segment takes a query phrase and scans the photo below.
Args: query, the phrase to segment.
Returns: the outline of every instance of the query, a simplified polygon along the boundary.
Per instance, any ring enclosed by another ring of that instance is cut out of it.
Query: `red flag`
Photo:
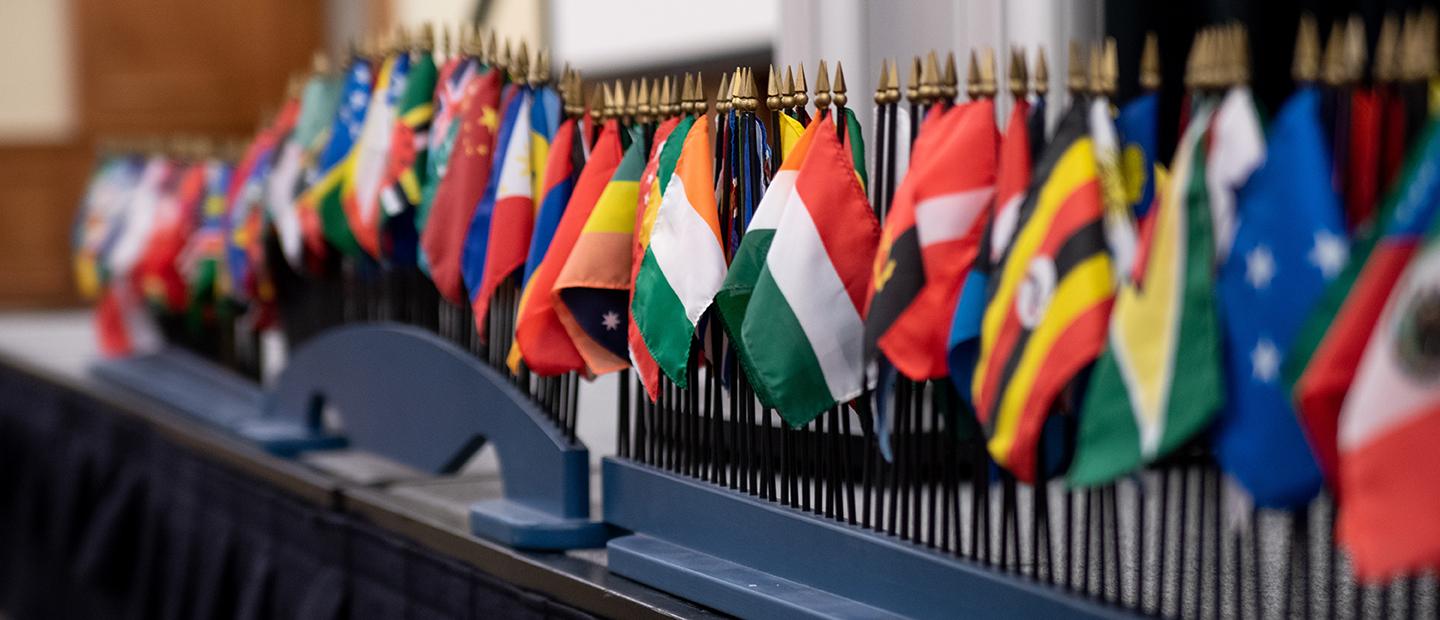
[[[182,173],[176,192],[160,201],[150,237],[134,270],[134,275],[146,297],[173,312],[183,311],[188,301],[186,280],[179,270],[178,258],[199,222],[201,207],[206,191],[206,166],[204,162],[193,162]]]
[[[544,258],[531,276],[526,288],[536,292],[527,296],[516,330],[516,341],[528,368],[540,376],[551,376],[585,368],[584,362],[555,311],[555,296],[549,294],[600,195],[609,182],[623,155],[617,121],[611,120],[606,122],[585,166],[580,175]]]
[[[429,260],[431,277],[439,292],[452,303],[468,305],[468,295],[462,278],[461,261],[466,234],[475,209],[489,182],[495,135],[498,129],[498,109],[501,86],[500,72],[492,69],[479,78],[471,81],[458,110],[457,121],[461,123],[447,166],[447,172],[437,189],[431,213],[421,237],[421,243]]]
[[[1373,89],[1356,88],[1352,95],[1350,118],[1348,154],[1344,201],[1347,226],[1352,230],[1373,217],[1379,195],[1379,177],[1381,161],[1381,146],[1380,139],[1382,128],[1381,99]]]
[[[956,106],[945,112],[935,126],[928,121],[915,146],[909,170],[896,192],[895,203],[887,217],[876,257],[866,319],[866,349],[873,352],[877,347],[901,373],[915,380],[946,377],[949,328],[960,288],[977,255],[984,230],[983,215],[990,206],[995,192],[998,138],[993,101],[983,100]]]
[[[1404,162],[1408,140],[1406,122],[1407,117],[1404,97],[1392,87],[1382,91],[1381,104],[1382,143],[1380,161],[1380,180],[1386,192],[1393,184],[1400,173]]]

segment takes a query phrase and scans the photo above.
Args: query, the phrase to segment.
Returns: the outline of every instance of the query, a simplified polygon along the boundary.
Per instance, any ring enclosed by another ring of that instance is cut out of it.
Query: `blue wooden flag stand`
[[[1129,617],[1129,613],[961,559],[946,557],[905,542],[625,459],[606,458],[603,463],[605,519],[633,533],[608,542],[608,566],[611,571],[722,611],[743,617],[872,618],[1102,618]]]
[[[605,523],[591,519],[588,449],[565,436],[512,381],[465,351],[421,328],[383,323],[334,328],[322,333],[298,349],[269,393],[195,356],[171,349],[156,355],[102,362],[93,369],[98,376],[166,403],[183,412],[225,428],[286,457],[306,451],[352,446],[436,475],[455,472],[487,442],[496,447],[505,496],[472,504],[469,514],[472,533],[518,548],[554,550],[603,546],[611,533]],[[325,430],[321,413],[333,406],[344,427],[334,432]]]

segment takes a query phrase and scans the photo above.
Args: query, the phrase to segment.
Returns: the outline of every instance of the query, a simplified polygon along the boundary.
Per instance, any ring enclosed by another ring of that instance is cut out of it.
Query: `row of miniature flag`
[[[354,57],[342,76],[316,75],[234,163],[120,156],[101,163],[76,232],[77,273],[83,286],[101,295],[111,324],[134,323],[125,300],[142,299],[175,311],[224,297],[263,308],[274,300],[266,279],[264,237],[272,231],[284,260],[300,270],[335,253],[396,268],[419,267],[449,301],[473,306],[479,330],[498,285],[517,276],[523,290],[509,363],[539,374],[635,368],[652,396],[663,377],[685,386],[699,329],[722,327],[760,401],[794,425],[886,386],[898,373],[914,380],[949,378],[984,427],[995,461],[1024,481],[1063,475],[1078,486],[1108,483],[1207,435],[1221,464],[1262,506],[1302,507],[1327,483],[1340,502],[1339,534],[1363,577],[1433,567],[1440,554],[1440,497],[1429,491],[1440,464],[1421,443],[1440,439],[1440,360],[1432,346],[1439,281],[1431,238],[1440,148],[1429,125],[1391,130],[1408,115],[1379,114],[1402,99],[1385,90],[1356,89],[1342,149],[1315,88],[1300,88],[1263,129],[1248,89],[1193,93],[1181,141],[1168,168],[1155,164],[1155,94],[1127,103],[1116,120],[1105,97],[1077,98],[1046,142],[1028,136],[1039,101],[1018,101],[1001,133],[990,99],[929,107],[882,229],[866,196],[858,125],[823,112],[806,126],[797,115],[781,115],[782,160],[732,246],[725,231],[732,207],[717,200],[716,148],[742,119],[734,112],[669,118],[650,128],[561,115],[560,98],[550,86],[508,81],[503,72],[463,55],[436,65],[429,52],[400,51],[381,58]],[[1076,429],[1072,445],[1046,445],[1056,424]],[[743,149],[767,168],[763,138]],[[134,346],[120,331],[110,348]]]

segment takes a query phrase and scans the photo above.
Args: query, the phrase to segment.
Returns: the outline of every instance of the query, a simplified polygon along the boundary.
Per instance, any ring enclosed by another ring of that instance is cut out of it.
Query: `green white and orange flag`
[[[750,380],[763,403],[776,408],[788,423],[801,426],[831,406],[857,397],[868,384],[864,355],[864,310],[874,256],[881,230],[855,171],[851,154],[838,140],[833,120],[827,115],[807,130],[808,147],[774,231],[762,268],[755,281],[739,337]],[[796,151],[806,147],[804,139]]]
[[[663,189],[673,174],[686,136],[694,120],[692,117],[669,119],[661,123],[654,134],[650,157],[642,173],[638,186],[638,200],[630,260],[630,288],[627,341],[630,359],[643,386],[652,401],[657,398],[661,371],[647,347],[634,319],[634,285],[648,249],[650,236],[663,195]]]
[[[715,299],[716,308],[744,365],[748,368],[750,364],[747,350],[739,336],[755,285],[763,269],[777,227],[795,190],[798,175],[820,123],[811,123],[795,143],[772,179],[753,215],[734,257],[724,282]],[[771,402],[767,397],[762,396],[762,402]]]
[[[626,335],[628,331],[627,307],[630,285],[630,260],[640,177],[647,161],[643,136],[636,131],[632,142],[590,214],[552,289],[555,299],[555,311],[592,375],[600,375],[628,368]]]
[[[714,191],[714,161],[709,115],[700,115],[686,133],[681,152],[663,194],[636,279],[631,307],[639,334],[661,371],[680,387],[685,387],[691,346],[698,321],[711,304],[726,275],[726,263],[720,233],[718,211]]]
[[[1075,456],[1068,477],[1073,485],[1093,485],[1107,482],[1172,451],[1205,427],[1221,406],[1224,389],[1220,369],[1218,325],[1214,301],[1214,246],[1210,198],[1206,182],[1206,135],[1214,107],[1196,109],[1174,157],[1173,175],[1153,210],[1150,236],[1136,280],[1120,286],[1110,320],[1108,348],[1096,365],[1082,409]]]

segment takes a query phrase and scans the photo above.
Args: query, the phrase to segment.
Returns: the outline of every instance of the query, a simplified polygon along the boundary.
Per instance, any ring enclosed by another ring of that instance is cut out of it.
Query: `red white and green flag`
[[[831,406],[857,397],[867,385],[864,355],[865,324],[863,314],[873,260],[881,231],[855,172],[852,156],[838,140],[833,120],[828,116],[820,120],[775,231],[761,271],[755,281],[739,337],[749,357],[748,372],[757,393],[791,425],[803,425]]]

